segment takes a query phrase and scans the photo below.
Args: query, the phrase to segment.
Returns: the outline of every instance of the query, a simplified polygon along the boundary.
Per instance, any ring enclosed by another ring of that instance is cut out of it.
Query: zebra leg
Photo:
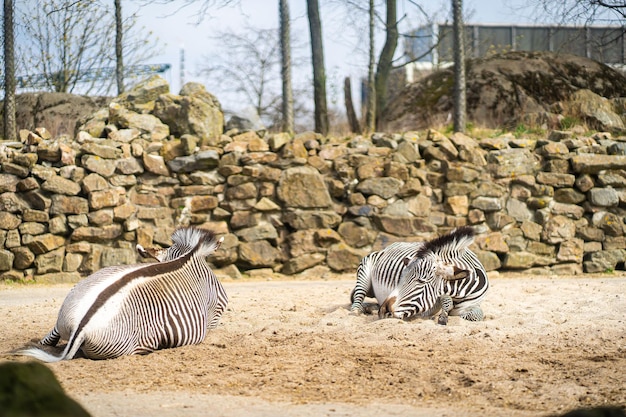
[[[441,295],[439,298],[439,303],[441,307],[441,314],[439,315],[437,323],[441,325],[447,325],[448,321],[448,313],[452,310],[453,306],[453,302],[452,298],[448,295]]]
[[[60,335],[56,327],[55,327],[39,342],[41,345],[52,346],[56,346],[60,339]]]
[[[351,305],[350,310],[351,314],[372,314],[373,311],[378,309],[378,304],[374,303],[365,303],[365,297],[374,297],[373,291],[371,286],[364,291],[362,288],[359,288],[357,283],[357,287],[352,290],[350,297],[351,301]]]

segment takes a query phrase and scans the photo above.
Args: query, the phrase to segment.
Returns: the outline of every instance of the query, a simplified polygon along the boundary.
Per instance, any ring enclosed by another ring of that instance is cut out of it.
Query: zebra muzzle
[[[394,317],[394,306],[396,301],[396,297],[388,297],[383,303],[380,307],[378,313],[379,319],[385,318]]]

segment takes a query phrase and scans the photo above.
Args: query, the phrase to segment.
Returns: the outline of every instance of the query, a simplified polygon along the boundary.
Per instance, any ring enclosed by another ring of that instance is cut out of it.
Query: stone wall
[[[374,134],[370,137],[330,138],[309,131],[295,136],[231,129],[224,134],[219,103],[200,86],[191,83],[175,96],[158,81],[119,98],[85,122],[75,136],[50,138],[45,129],[22,131],[20,143],[0,142],[0,280],[74,281],[105,266],[139,262],[134,245],[166,246],[175,227],[185,225],[204,227],[226,237],[222,246],[210,259],[220,273],[235,277],[265,267],[291,276],[306,271],[322,278],[326,272],[354,272],[362,256],[398,240],[425,240],[462,225],[472,225],[479,233],[473,248],[488,270],[511,270],[535,273],[573,274],[623,269],[626,252],[624,217],[626,204],[626,138],[613,138],[607,132],[587,136],[577,131],[551,131],[544,140],[518,138],[508,134],[493,138],[472,138],[461,134],[445,135],[432,129],[426,133]]]

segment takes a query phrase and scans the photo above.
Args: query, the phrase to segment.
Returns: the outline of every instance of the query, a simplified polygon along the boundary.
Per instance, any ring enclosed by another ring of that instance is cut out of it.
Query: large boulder
[[[25,129],[33,131],[39,127],[45,127],[50,132],[52,137],[63,135],[73,136],[77,126],[84,118],[90,117],[100,108],[107,105],[110,99],[105,97],[91,97],[62,93],[55,93],[45,92],[43,93],[24,93],[16,96],[16,124],[18,129]],[[4,131],[4,121],[3,112],[4,106],[0,106],[0,132]]]
[[[224,128],[224,116],[219,102],[216,97],[206,91],[205,87],[198,83],[187,83],[181,88],[180,95],[168,94],[162,94],[156,101],[153,114],[170,127],[171,134],[178,137],[189,134],[200,138],[202,144],[214,144],[223,132]]]
[[[467,61],[466,67],[468,120],[483,126],[496,128],[506,124],[515,125],[523,121],[522,117],[530,115],[545,115],[534,120],[558,121],[557,113],[564,107],[556,104],[567,101],[578,90],[586,89],[598,96],[610,99],[626,96],[626,76],[608,66],[584,57],[548,52],[536,52],[516,51]],[[453,68],[446,68],[435,72],[415,83],[406,86],[390,99],[388,108],[384,114],[384,128],[389,131],[398,131],[423,128],[445,122],[453,109]],[[593,119],[610,119],[605,113]],[[586,109],[586,113],[594,112]]]
[[[21,363],[13,362],[6,362],[0,365],[0,414],[4,416],[27,416],[56,417],[65,416],[86,417],[90,415],[79,403],[67,396],[52,371],[44,365],[36,362]]]

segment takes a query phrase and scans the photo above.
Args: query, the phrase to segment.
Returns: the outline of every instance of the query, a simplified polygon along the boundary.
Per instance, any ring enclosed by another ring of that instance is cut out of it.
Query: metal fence
[[[571,26],[509,25],[465,25],[465,39],[466,57],[471,58],[478,58],[494,53],[513,51],[549,51],[573,54],[593,59],[607,64],[624,65],[625,59],[624,26],[587,26],[583,27]],[[452,24],[445,23],[422,26],[413,31],[404,46],[410,60],[415,60],[420,67],[436,66],[452,62]]]

